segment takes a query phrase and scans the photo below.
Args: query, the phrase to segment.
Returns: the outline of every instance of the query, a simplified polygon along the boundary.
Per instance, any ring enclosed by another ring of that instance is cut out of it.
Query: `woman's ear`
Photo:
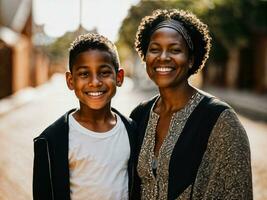
[[[194,56],[192,54],[189,59],[189,69],[191,69],[193,67],[194,63]]]
[[[124,70],[121,68],[119,68],[116,76],[116,85],[120,87],[122,85],[124,78]]]
[[[73,82],[73,78],[71,72],[67,72],[65,73],[66,81],[67,85],[70,90],[73,90],[74,89]]]

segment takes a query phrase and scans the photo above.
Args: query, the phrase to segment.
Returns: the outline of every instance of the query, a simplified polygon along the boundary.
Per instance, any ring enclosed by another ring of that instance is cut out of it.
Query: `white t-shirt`
[[[79,124],[71,114],[69,117],[69,159],[71,200],[128,200],[128,173],[127,168],[130,155],[130,146],[127,131],[123,123],[118,115],[116,115],[117,121],[116,125],[109,131],[102,133],[91,131]]]

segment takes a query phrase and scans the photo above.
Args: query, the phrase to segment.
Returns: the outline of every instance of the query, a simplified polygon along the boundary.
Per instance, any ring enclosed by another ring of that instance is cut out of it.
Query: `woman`
[[[245,131],[233,109],[227,104],[192,86],[188,82],[189,77],[200,70],[204,66],[210,52],[210,38],[207,26],[200,21],[196,16],[189,12],[172,9],[173,10],[155,10],[151,16],[147,16],[142,19],[137,32],[135,46],[140,56],[146,64],[146,71],[150,78],[157,86],[160,94],[148,101],[142,103],[132,111],[131,116],[137,123],[140,134],[138,144],[138,163],[136,167],[138,176],[135,181],[136,185],[135,192],[140,194],[136,199],[152,200],[195,199],[252,199],[252,184],[249,142]]]

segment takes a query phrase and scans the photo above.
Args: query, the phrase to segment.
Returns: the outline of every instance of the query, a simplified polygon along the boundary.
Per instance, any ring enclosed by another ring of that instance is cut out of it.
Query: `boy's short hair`
[[[146,16],[142,19],[137,31],[136,35],[135,44],[135,48],[138,53],[144,62],[152,32],[151,31],[160,23],[165,20],[172,19],[177,21],[182,24],[188,33],[193,43],[194,48],[192,52],[188,52],[194,56],[194,63],[191,69],[189,69],[189,76],[197,72],[204,67],[205,63],[208,58],[211,45],[211,37],[210,37],[207,25],[202,22],[193,14],[187,11],[175,9],[164,10],[158,9],[153,12],[150,16]]]
[[[90,50],[96,50],[105,51],[109,53],[111,57],[112,63],[114,66],[116,73],[120,67],[120,63],[118,54],[116,46],[107,38],[105,36],[95,33],[86,33],[88,34],[83,34],[77,37],[71,44],[69,50],[69,69],[71,73],[75,62],[76,58],[80,53]]]

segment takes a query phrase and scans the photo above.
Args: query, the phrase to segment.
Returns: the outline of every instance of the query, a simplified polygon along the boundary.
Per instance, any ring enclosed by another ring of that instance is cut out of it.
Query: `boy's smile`
[[[110,106],[111,99],[115,95],[116,91],[116,86],[120,86],[123,80],[123,71],[120,69],[116,74],[115,68],[112,63],[111,56],[108,52],[99,50],[88,50],[77,55],[75,62],[73,66],[72,72],[67,72],[66,77],[67,83],[69,88],[74,91],[76,95],[80,102],[81,109],[86,108],[97,110]]]

